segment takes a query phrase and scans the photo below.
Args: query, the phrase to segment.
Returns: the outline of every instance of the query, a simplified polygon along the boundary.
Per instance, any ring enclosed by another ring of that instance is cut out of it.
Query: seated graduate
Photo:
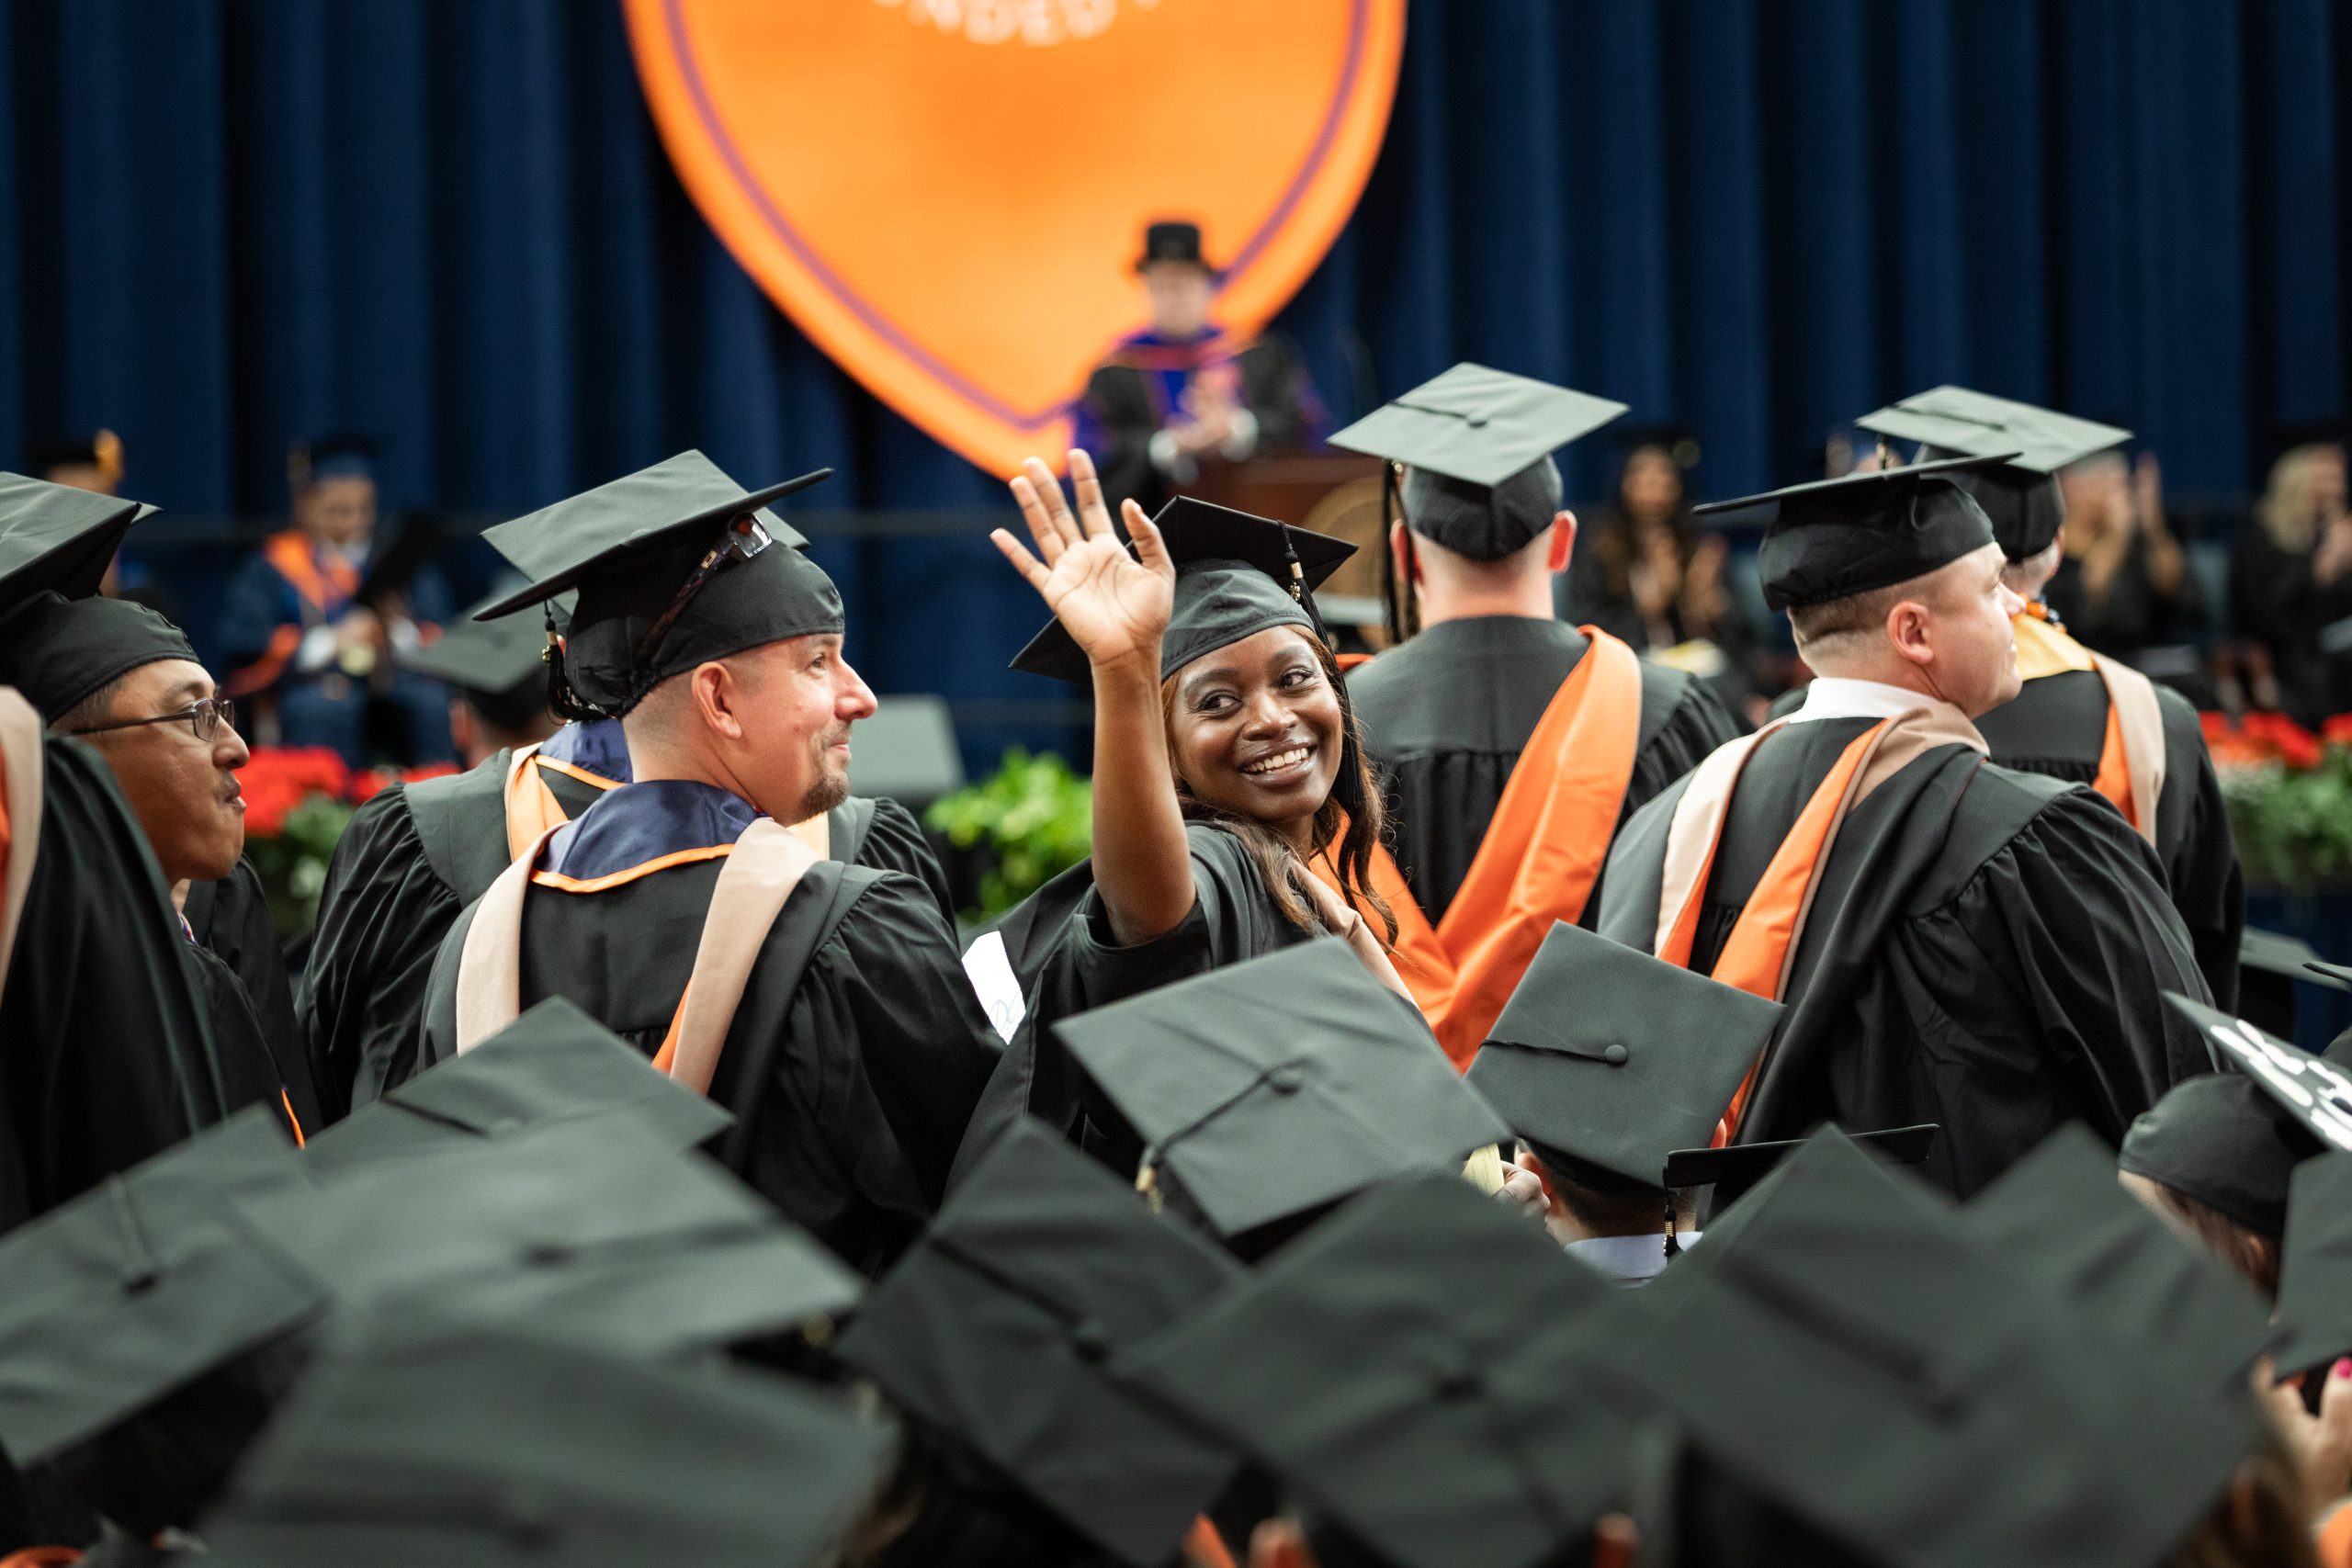
[[[548,996],[561,995],[742,1122],[738,1174],[854,1267],[873,1274],[896,1257],[940,1201],[949,1165],[998,1051],[933,897],[912,876],[827,860],[787,826],[819,817],[845,799],[852,726],[874,710],[873,696],[842,657],[842,604],[833,582],[800,551],[775,542],[756,519],[761,507],[823,474],[752,491],[657,468],[538,515],[546,544],[531,582],[481,614],[514,614],[576,587],[580,594],[561,666],[571,701],[620,721],[635,783],[604,792],[582,816],[540,833],[451,927],[428,982],[422,1040],[387,1070],[392,1083],[469,1048]]]
[[[288,459],[293,526],[266,537],[259,553],[232,578],[222,614],[230,695],[248,702],[264,719],[257,734],[286,746],[326,746],[356,767],[368,759],[372,728],[389,735],[396,759],[410,763],[442,761],[450,756],[444,694],[435,683],[401,671],[391,656],[425,639],[450,611],[447,590],[435,570],[378,529],[377,443],[368,437],[345,433],[294,446]]]
[[[1634,811],[1739,730],[1705,686],[1683,672],[1644,661],[1604,629],[1567,626],[1553,617],[1553,580],[1568,565],[1577,530],[1551,451],[1621,415],[1624,405],[1466,363],[1405,395],[1334,436],[1331,444],[1407,465],[1387,547],[1396,581],[1395,631],[1409,639],[1350,672],[1349,693],[1363,722],[1366,750],[1383,778],[1394,852],[1375,851],[1374,883],[1400,920],[1397,964],[1453,1059],[1467,1063],[1555,919],[1590,924],[1600,908],[1595,891],[1611,838]]]
[[[964,1159],[1025,1109],[1077,1137],[1081,1122],[1080,1077],[1049,1036],[1055,1020],[1327,933],[1344,936],[1382,983],[1405,993],[1381,944],[1350,900],[1382,914],[1366,877],[1383,814],[1342,682],[1307,596],[1353,547],[1275,522],[1181,498],[1152,521],[1129,501],[1123,519],[1133,545],[1114,533],[1091,460],[1080,450],[1069,455],[1076,513],[1042,461],[1011,482],[1038,554],[998,529],[993,540],[1057,616],[1016,659],[1013,667],[1092,686],[1095,703],[1092,859],[1049,882],[999,926],[1028,1005]],[[1346,900],[1309,868],[1325,856]]]
[[[1925,1172],[1957,1195],[1980,1188],[2065,1121],[2081,1119],[2110,1144],[2173,1084],[2209,1063],[2195,1030],[2161,1004],[2162,991],[2206,992],[2154,849],[2090,790],[1992,764],[1971,719],[2018,693],[2010,617],[2018,611],[1988,518],[1952,477],[1985,465],[1974,459],[1864,474],[1721,504],[1773,509],[1758,561],[1770,603],[1790,614],[1800,651],[1819,673],[1800,712],[1715,753],[1628,823],[1611,854],[1600,926],[1602,934],[1786,1004],[1779,1034],[1724,1111],[1724,1142],[1776,1142],[1824,1122],[1871,1129],[1939,1122],[1943,1130]]]
[[[405,657],[454,682],[457,664],[473,662],[513,679],[492,705],[517,726],[503,737],[476,731],[474,744],[499,743],[461,775],[391,785],[358,807],[330,860],[301,1004],[305,1036],[323,1114],[334,1121],[380,1088],[389,1064],[413,1046],[431,967],[452,922],[541,832],[581,815],[605,793],[632,777],[620,720],[582,706],[558,670],[571,596],[560,595],[545,608],[543,630],[527,616],[475,622],[471,612],[434,644]],[[585,511],[628,505],[642,488],[657,487],[673,501],[720,506],[745,492],[698,451],[688,451],[638,474],[488,531],[485,539],[526,576],[563,548],[563,539]],[[849,796],[803,832],[819,853],[848,863],[908,873],[926,885],[952,926],[953,908],[943,871],[914,818],[897,803]],[[779,545],[798,547],[806,540],[780,518],[763,509],[757,521]],[[523,731],[547,722],[552,703],[569,721],[541,739]]]
[[[497,754],[528,750],[536,755],[562,726],[549,709],[548,640],[527,617],[505,617],[487,623],[473,620],[470,607],[430,643],[397,654],[401,668],[440,682],[447,689],[450,735],[460,769],[472,770]],[[560,610],[568,617],[568,603]]]
[[[1091,452],[1113,504],[1130,499],[1155,510],[1195,479],[1204,457],[1239,461],[1262,453],[1292,452],[1308,444],[1324,425],[1322,408],[1295,352],[1278,337],[1236,338],[1214,323],[1213,310],[1222,274],[1208,263],[1198,224],[1174,220],[1148,224],[1136,265],[1151,319],[1147,328],[1122,340],[1093,372],[1075,407],[1074,444]]]
[[[8,829],[0,845],[0,1038],[9,1044],[0,1055],[0,1232],[6,1232],[256,1100],[276,1100],[280,1086],[268,1058],[230,1054],[216,1043],[208,1017],[211,996],[237,984],[187,940],[139,819],[126,804],[112,772],[87,743],[44,737],[44,719],[21,695],[0,695],[0,804]],[[95,592],[124,532],[147,511],[137,503],[0,473],[0,608],[51,592],[80,600]],[[176,744],[195,745],[184,722]]]
[[[2242,877],[2227,815],[2196,710],[2187,699],[2119,660],[2085,647],[2061,625],[2045,594],[2066,548],[2065,508],[2057,471],[2130,439],[2131,432],[1949,385],[1907,398],[1856,422],[1863,429],[1922,443],[1928,458],[2016,454],[1961,481],[1987,514],[2006,558],[2005,578],[2026,606],[2013,620],[2021,687],[2018,696],[1976,719],[1993,759],[2004,765],[2086,784],[2111,801],[2155,847],[2214,1001],[2234,1008],[2244,908]]]

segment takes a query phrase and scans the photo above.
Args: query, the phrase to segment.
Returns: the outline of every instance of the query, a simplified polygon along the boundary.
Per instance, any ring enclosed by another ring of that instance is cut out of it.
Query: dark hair
[[[955,1444],[913,1419],[903,1416],[897,1461],[872,1501],[849,1528],[830,1568],[1122,1568],[1117,1558],[1084,1538],[1057,1517],[984,1468]]]
[[[67,734],[74,730],[107,723],[112,719],[114,704],[127,679],[128,671],[108,681],[93,691],[47,726],[51,734]]]
[[[1334,656],[1321,640],[1299,627],[1316,655],[1324,676],[1335,691],[1340,710],[1341,751],[1331,792],[1314,817],[1315,851],[1329,853],[1351,902],[1377,915],[1385,943],[1394,943],[1398,931],[1392,908],[1370,885],[1371,858],[1385,831],[1385,799],[1364,752],[1359,720]],[[1276,908],[1294,925],[1307,931],[1319,929],[1312,899],[1298,878],[1313,875],[1286,841],[1260,822],[1216,810],[1195,799],[1185,781],[1175,752],[1173,717],[1179,681],[1172,673],[1162,683],[1163,722],[1180,806],[1186,820],[1205,822],[1235,836],[1250,856]]]
[[[2278,1292],[2284,1237],[2269,1235],[2230,1216],[2200,1200],[2152,1177],[2142,1177],[2176,1217],[2191,1231],[2203,1248],[2256,1285],[2267,1300],[2275,1301]]]
[[[517,688],[502,691],[488,691],[467,687],[455,688],[456,695],[473,711],[483,727],[503,737],[526,733],[549,717],[548,686],[536,677]]]
[[[1528,1145],[1551,1181],[1552,1193],[1584,1229],[1601,1236],[1664,1234],[1668,1201],[1672,1201],[1679,1225],[1689,1224],[1696,1207],[1688,1190],[1670,1192],[1657,1185],[1639,1181],[1558,1150],[1532,1143]]]

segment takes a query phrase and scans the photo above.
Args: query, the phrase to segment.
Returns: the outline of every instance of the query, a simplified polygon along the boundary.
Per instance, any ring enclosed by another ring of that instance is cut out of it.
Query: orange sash
[[[360,584],[359,573],[348,562],[331,557],[322,571],[309,537],[297,528],[269,536],[263,545],[263,555],[296,592],[305,606],[307,625],[324,621],[335,601],[348,602]]]
[[[569,821],[568,812],[545,781],[544,773],[551,769],[605,792],[619,786],[616,782],[571,764],[539,755],[541,743],[536,742],[514,750],[508,762],[503,791],[510,859],[518,857],[546,832]]]
[[[1959,710],[1938,705],[1877,722],[1849,743],[1801,811],[1747,900],[1710,973],[1713,978],[1768,999],[1781,1000],[1805,921],[1839,829],[1849,813],[1871,790],[1930,749],[1957,741],[1984,754],[1984,743]],[[1715,751],[1695,771],[1669,825],[1655,953],[1667,962],[1689,968],[1707,888],[1736,781],[1758,745],[1787,724],[1785,719]],[[1739,1086],[1716,1130],[1713,1146],[1724,1146],[1735,1137],[1762,1060],[1759,1056]]]
[[[2156,840],[2156,802],[2164,788],[2165,763],[2161,709],[2152,682],[2139,671],[2086,649],[2049,620],[2044,607],[2036,604],[2014,619],[2019,673],[2027,682],[2064,671],[2097,671],[2107,692],[2109,708],[2098,768],[2091,787],[2117,807],[2128,822],[2152,844]]]
[[[1606,860],[1632,775],[1639,738],[1641,694],[1639,661],[1627,644],[1587,626],[1590,647],[1551,700],[1508,782],[1464,881],[1440,923],[1432,929],[1386,849],[1375,849],[1370,877],[1372,888],[1388,901],[1400,927],[1391,958],[1456,1067],[1466,1070],[1541,943],[1555,922],[1578,920]],[[1319,876],[1337,886],[1337,879],[1325,856],[1315,865]]]

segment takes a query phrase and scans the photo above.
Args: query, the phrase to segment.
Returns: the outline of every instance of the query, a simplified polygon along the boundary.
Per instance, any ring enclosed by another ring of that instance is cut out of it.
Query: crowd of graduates
[[[2061,479],[2127,432],[1949,386],[1858,417],[1885,445],[1864,470],[1710,507],[1761,525],[1758,579],[1815,679],[1751,729],[1703,676],[1554,612],[1581,547],[1553,454],[1626,412],[1606,400],[1464,364],[1330,437],[1385,464],[1391,647],[1340,655],[1315,597],[1351,546],[1190,498],[1114,506],[1085,451],[1010,479],[1025,536],[993,536],[1047,619],[1013,664],[1091,693],[1093,853],[982,932],[960,934],[933,852],[903,807],[851,794],[849,759],[876,699],[843,656],[843,601],[778,508],[823,472],[749,489],[693,451],[490,529],[511,577],[432,643],[433,669],[463,694],[469,768],[372,795],[337,847],[301,973],[289,974],[243,848],[243,674],[217,675],[159,609],[100,590],[143,506],[95,490],[0,475],[0,1564],[555,1563],[854,1568],[1554,1568],[1587,1564],[2352,1565],[2352,1043],[2312,1055],[2240,1017],[2241,876],[2195,712],[2138,671],[2076,641],[2047,598],[2072,525]],[[368,615],[274,631],[244,657],[389,694],[409,592],[321,583]],[[314,451],[304,491],[330,511],[336,456]]]

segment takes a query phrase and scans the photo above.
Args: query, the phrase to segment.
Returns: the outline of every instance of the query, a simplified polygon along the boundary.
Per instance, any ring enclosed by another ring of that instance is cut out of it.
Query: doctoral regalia
[[[2082,1120],[2110,1143],[2175,1083],[2211,1066],[2199,1037],[2159,998],[2165,989],[2202,996],[2205,987],[2153,851],[2106,802],[2086,790],[1988,762],[1967,744],[1931,745],[1854,804],[1821,861],[1776,993],[1788,1013],[1756,1072],[1735,1133],[1740,1144],[1798,1137],[1824,1121],[1866,1129],[1939,1122],[1944,1130],[1923,1172],[1962,1196],[1982,1187],[2066,1121]],[[1714,975],[1741,917],[1781,851],[1815,795],[1872,722],[1838,716],[1788,725],[1764,736],[1739,773],[1686,942],[1688,966]],[[1678,808],[1704,769],[1665,791],[1628,824],[1612,853],[1600,933],[1651,952],[1666,944],[1662,890]]]
[[[997,1055],[986,1018],[956,961],[955,942],[928,889],[906,874],[819,860],[802,876],[760,942],[707,1092],[750,1130],[739,1136],[738,1173],[854,1267],[878,1274],[919,1231],[944,1194],[948,1165]],[[560,994],[655,1060],[675,1026],[723,864],[756,816],[741,799],[707,784],[662,780],[612,792],[552,837],[528,874],[519,942],[519,1006]],[[460,972],[481,900],[452,926],[428,982],[422,1040],[387,1076],[392,1084],[458,1053]]]

